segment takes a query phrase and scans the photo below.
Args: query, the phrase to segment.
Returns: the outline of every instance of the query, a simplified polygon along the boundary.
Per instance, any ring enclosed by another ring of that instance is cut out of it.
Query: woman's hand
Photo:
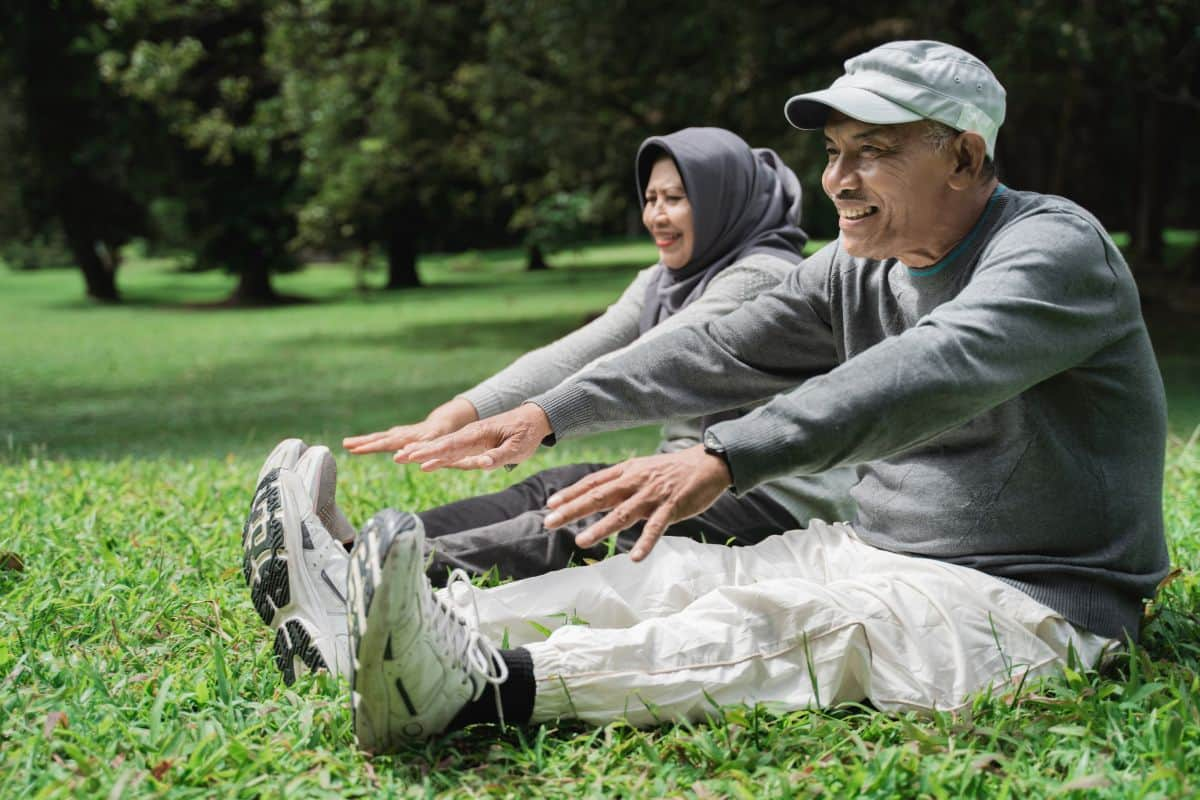
[[[392,459],[398,463],[418,463],[423,471],[432,471],[443,468],[468,469],[492,469],[502,466],[510,466],[525,461],[535,453],[542,440],[552,432],[548,417],[538,405],[527,403],[511,411],[470,424],[455,432],[427,442],[414,442],[399,449]]]
[[[550,497],[546,505],[554,511],[545,520],[546,528],[557,528],[593,513],[613,509],[609,514],[576,536],[575,543],[582,548],[588,548],[644,519],[647,521],[630,555],[633,561],[645,559],[670,524],[695,516],[711,506],[732,483],[732,478],[724,459],[706,452],[701,445],[674,453],[636,458],[594,473]]]
[[[387,430],[343,438],[342,446],[354,455],[396,451],[410,444],[429,441],[454,432],[477,420],[479,416],[474,406],[464,398],[455,398],[430,412],[426,419],[416,424],[393,426]]]

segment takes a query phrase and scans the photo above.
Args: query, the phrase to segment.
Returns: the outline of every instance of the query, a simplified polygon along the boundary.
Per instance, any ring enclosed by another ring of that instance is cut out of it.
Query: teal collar
[[[935,275],[954,263],[969,247],[984,223],[997,200],[1008,189],[1005,185],[999,184],[989,199],[982,214],[970,231],[943,259],[931,266],[919,268],[907,267],[910,276],[921,278]]]

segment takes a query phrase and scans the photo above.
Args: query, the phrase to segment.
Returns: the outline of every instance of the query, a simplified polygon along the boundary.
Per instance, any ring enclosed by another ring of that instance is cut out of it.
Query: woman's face
[[[646,185],[643,223],[651,234],[659,251],[661,263],[672,270],[682,268],[691,260],[694,244],[694,235],[692,209],[684,189],[683,181],[673,160],[668,157],[663,157],[655,162]]]

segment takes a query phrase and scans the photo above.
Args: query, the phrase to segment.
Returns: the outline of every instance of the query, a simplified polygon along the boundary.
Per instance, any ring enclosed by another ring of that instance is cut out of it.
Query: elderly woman
[[[740,137],[721,128],[693,128],[645,140],[636,154],[636,175],[644,222],[659,251],[658,263],[640,272],[619,299],[593,323],[524,356],[494,376],[433,410],[423,422],[345,439],[343,445],[353,454],[392,452],[454,431],[476,420],[501,413],[554,386],[587,365],[681,326],[704,325],[775,285],[799,262],[806,235],[797,225],[802,194],[796,176],[771,150],[750,148]],[[244,537],[246,578],[260,616],[276,630],[276,661],[289,683],[300,665],[343,672],[347,665],[344,599],[345,550],[357,533],[335,505],[335,466],[329,450],[292,439],[280,444],[264,465]],[[595,520],[586,518],[548,532],[543,524],[550,495],[609,465],[585,463],[544,470],[498,493],[463,500],[418,513],[427,537],[427,572],[433,581],[443,581],[454,568],[476,575],[495,570],[501,577],[524,578],[565,567],[575,559],[605,557],[608,546],[578,547],[574,537]],[[739,545],[757,543],[770,534],[805,526],[810,519],[843,520],[852,516],[848,494],[854,473],[846,469],[819,476],[783,478],[741,495],[727,492],[703,514],[671,526],[667,534]],[[664,427],[660,451],[677,451],[697,444],[710,418],[674,422]],[[639,536],[639,524],[614,539],[616,552],[627,552]]]

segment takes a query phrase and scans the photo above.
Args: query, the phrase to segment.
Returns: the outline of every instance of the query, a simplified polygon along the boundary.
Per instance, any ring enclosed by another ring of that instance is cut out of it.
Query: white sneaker
[[[352,544],[357,535],[357,531],[336,503],[336,492],[337,472],[336,463],[328,448],[321,444],[307,449],[296,463],[295,470],[301,477],[313,502],[315,511],[328,532],[335,539],[344,544]]]
[[[352,544],[357,532],[336,503],[336,484],[337,478],[336,463],[327,447],[321,446],[308,447],[302,439],[290,438],[282,441],[274,448],[262,465],[256,483],[256,488],[272,470],[279,468],[297,470],[297,465],[304,459],[310,466],[310,474],[305,476],[305,482],[308,487],[318,515],[331,535],[336,539],[346,545]],[[321,455],[313,455],[314,450]]]
[[[498,685],[508,678],[508,669],[497,648],[455,610],[442,595],[434,593],[425,574],[423,553],[424,529],[419,519],[411,514],[388,509],[378,513],[365,525],[353,550],[347,583],[352,661],[350,676],[354,728],[360,748],[373,753],[394,752],[406,743],[442,732],[466,704],[480,697],[489,684]],[[458,570],[451,577],[450,589],[468,576]]]
[[[332,538],[317,514],[311,493],[323,474],[322,461],[330,456],[324,447],[310,448],[295,465],[296,469],[276,468],[269,471],[260,482],[243,535],[243,570],[255,607],[262,619],[277,632],[274,644],[275,661],[288,685],[305,669],[328,669],[335,677],[349,672],[349,652],[345,598],[346,569],[350,560],[343,546]]]
[[[293,469],[301,456],[308,447],[303,440],[296,438],[289,438],[278,443],[265,460],[258,474],[255,490],[257,494],[258,487],[271,471],[280,468]]]

